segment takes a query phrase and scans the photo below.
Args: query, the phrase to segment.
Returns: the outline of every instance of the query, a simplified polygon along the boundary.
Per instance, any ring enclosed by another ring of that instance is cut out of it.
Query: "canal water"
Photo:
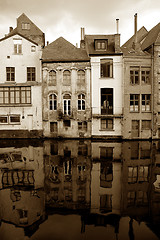
[[[151,142],[147,141],[128,141],[120,142],[64,140],[59,141],[51,140],[40,141],[36,140],[0,140],[0,240],[22,240],[26,239],[37,240],[82,240],[95,240],[99,239],[112,240],[155,240],[160,239],[160,141],[155,141]]]

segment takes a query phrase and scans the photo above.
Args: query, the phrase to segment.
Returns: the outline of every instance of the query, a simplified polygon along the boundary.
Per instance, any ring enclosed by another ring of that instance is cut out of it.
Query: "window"
[[[10,117],[9,115],[10,123],[16,124],[14,123],[20,123],[20,115],[11,115]]]
[[[95,41],[95,49],[98,50],[104,50],[102,51],[106,50],[107,50],[108,45],[107,47],[108,43],[106,39],[98,39],[96,40]]]
[[[31,104],[31,87],[0,87],[0,105],[7,104],[5,105],[16,104]]]
[[[81,122],[78,122],[78,130],[85,131],[87,131],[87,122],[85,121]]]
[[[7,115],[5,116],[0,116],[0,124],[20,124],[20,115]]]
[[[136,192],[132,191],[129,191],[127,195],[127,206],[134,206],[136,197]]]
[[[78,110],[85,110],[85,95],[84,94],[80,94],[79,96],[78,94]]]
[[[130,94],[130,112],[139,112],[139,94]]]
[[[13,39],[14,47],[14,54],[22,54],[22,39]]]
[[[56,72],[53,70],[52,69],[49,73],[49,84],[56,86],[54,85],[56,85]]]
[[[149,68],[147,69],[148,68],[144,69],[142,67],[141,76],[141,80],[142,84],[150,84],[150,69]]]
[[[88,148],[86,144],[82,145],[79,145],[78,148],[78,153],[79,157],[80,155],[85,156],[87,156],[88,152]]]
[[[69,94],[65,94],[63,97],[63,111],[65,115],[71,115],[71,96]]]
[[[71,124],[70,120],[65,120],[63,121],[64,127],[70,127],[71,125]]]
[[[57,96],[54,94],[50,94],[49,97],[49,109],[52,110],[57,110]]]
[[[113,119],[101,119],[101,130],[113,130]]]
[[[85,83],[85,71],[83,70],[79,70],[77,74],[78,76],[78,80],[77,78],[78,82],[77,81],[78,85],[84,85]]]
[[[35,81],[36,79],[35,71],[35,67],[27,67],[27,81]]]
[[[142,120],[142,130],[150,130],[151,128],[151,120]]]
[[[104,114],[113,114],[113,89],[111,88],[102,88],[101,91],[101,112],[102,116]]]
[[[128,183],[136,183],[137,181],[137,166],[135,167],[128,167]]]
[[[148,181],[148,172],[149,174],[148,166],[140,166],[139,169],[138,176],[139,174],[138,179],[139,182],[144,182]]]
[[[36,46],[31,46],[31,52],[36,52]]]
[[[111,147],[100,147],[100,158],[101,160],[105,160],[108,159],[113,160],[113,148]]]
[[[68,86],[72,85],[71,84],[71,72],[69,70],[65,70],[63,73],[63,85]]]
[[[57,122],[50,122],[50,132],[57,132]]]
[[[149,94],[142,94],[142,111],[151,111],[151,95]]]
[[[15,68],[13,67],[6,67],[6,81],[15,81]]]
[[[53,143],[55,144],[51,144],[50,147],[50,154],[53,155],[58,155],[58,143]]]
[[[30,23],[22,23],[22,30],[30,30]]]
[[[112,78],[113,76],[113,59],[101,59],[100,62],[100,68],[101,66],[100,72],[101,78],[108,77]]]
[[[130,71],[130,83],[134,85],[137,84],[139,84],[139,68],[135,68],[137,67],[133,68],[133,66]]]

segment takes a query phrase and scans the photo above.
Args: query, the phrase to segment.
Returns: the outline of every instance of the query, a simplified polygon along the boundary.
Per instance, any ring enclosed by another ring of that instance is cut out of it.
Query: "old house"
[[[0,40],[1,63],[0,70],[0,129],[1,137],[38,137],[42,135],[42,102],[41,79],[41,62],[40,60],[42,51],[42,47],[44,43],[44,35],[23,13],[17,20],[17,26],[14,30],[10,27],[10,33]]]
[[[160,79],[159,74],[159,67],[160,59],[159,61],[160,49],[159,35],[160,33],[160,24],[158,24],[148,32],[143,26],[138,32],[137,30],[137,13],[134,17],[134,22],[135,30],[134,34],[121,48],[123,52],[124,68],[124,110],[123,133],[123,137],[126,139],[140,138],[138,139],[159,138],[159,111],[160,113],[159,102],[160,97],[159,88],[159,83]]]
[[[42,58],[43,82],[43,128],[45,137],[66,137],[70,138],[83,137],[90,137],[91,131],[91,118],[90,95],[90,61],[85,50],[77,48],[62,37],[60,37],[50,44],[44,48]]]
[[[109,138],[116,137],[122,137],[121,127],[122,113],[122,53],[120,47],[120,34],[106,35],[85,35],[84,28],[82,28],[81,41],[81,49],[85,48],[88,54],[91,59],[91,79],[92,113],[92,137],[105,137]]]

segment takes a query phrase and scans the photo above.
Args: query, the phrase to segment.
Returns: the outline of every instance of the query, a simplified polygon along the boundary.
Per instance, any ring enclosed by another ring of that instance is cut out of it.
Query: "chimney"
[[[84,41],[85,35],[85,28],[81,28],[81,35],[80,48],[84,48],[83,49],[85,48],[85,39]]]
[[[10,34],[13,30],[13,27],[9,27],[9,32]]]
[[[49,41],[47,41],[47,47],[49,45]]]
[[[117,34],[119,34],[119,19],[116,19],[116,24],[117,30]]]
[[[137,13],[135,13],[134,18],[134,34],[135,38],[134,36],[133,49],[136,51],[140,51],[141,50],[141,46],[139,42],[138,43],[137,34]]]
[[[135,13],[134,18],[134,34],[138,33],[137,32],[137,13]]]

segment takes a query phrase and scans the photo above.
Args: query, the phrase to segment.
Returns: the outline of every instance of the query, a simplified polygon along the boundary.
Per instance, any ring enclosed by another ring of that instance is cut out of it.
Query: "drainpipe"
[[[153,140],[154,126],[154,44],[152,44],[152,48],[151,59],[151,97],[152,95],[151,100],[151,109],[152,107],[151,112],[152,113],[151,120],[151,125],[152,123],[151,129],[152,127],[151,132],[151,137]]]

